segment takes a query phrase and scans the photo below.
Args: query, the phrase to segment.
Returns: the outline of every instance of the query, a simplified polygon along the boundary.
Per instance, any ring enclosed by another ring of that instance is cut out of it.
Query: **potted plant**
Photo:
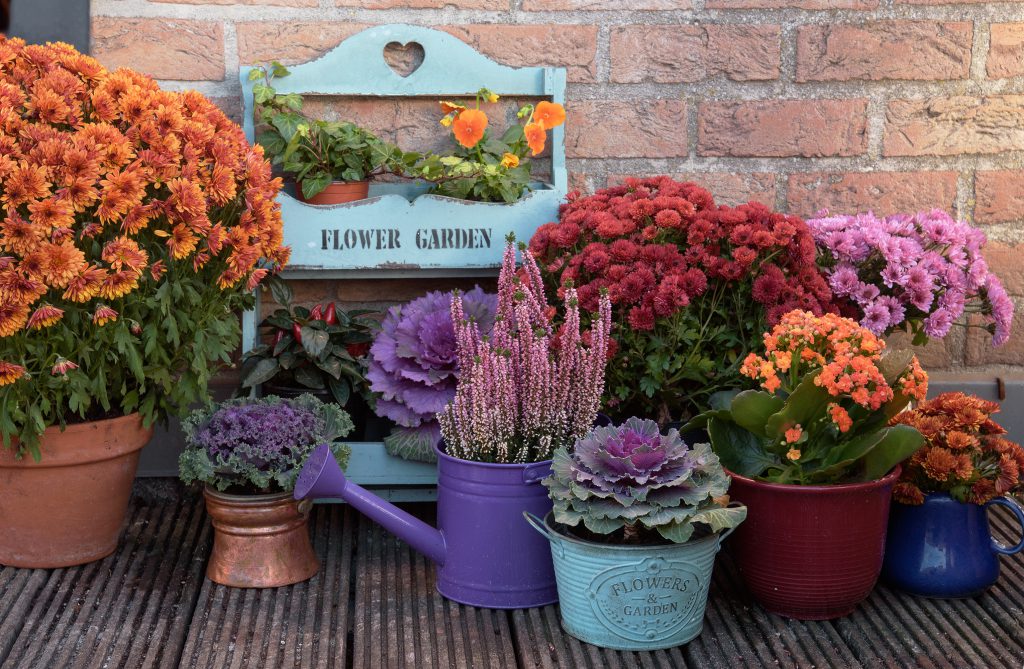
[[[978,314],[988,322],[984,326],[993,336],[993,345],[1000,346],[1008,340],[1012,324],[1013,304],[997,277],[989,271],[983,253],[986,238],[985,233],[936,209],[912,214],[901,214],[879,218],[870,213],[853,216],[824,216],[807,221],[820,249],[819,262],[824,268],[835,297],[845,312],[877,335],[887,335],[902,328],[912,333],[914,345],[924,344],[931,338],[943,338],[965,312]]]
[[[578,300],[571,289],[565,294],[566,320],[558,327],[549,320],[549,309],[536,263],[526,254],[523,280],[516,275],[515,248],[509,241],[499,278],[497,315],[490,336],[483,335],[478,325],[467,317],[460,294],[450,302],[460,374],[453,400],[438,415],[444,442],[438,446],[438,530],[345,479],[321,448],[313,455],[300,476],[295,492],[296,498],[338,496],[397,535],[438,564],[437,589],[444,596],[460,603],[489,608],[523,608],[550,604],[558,599],[548,544],[530,529],[522,515],[525,510],[542,517],[552,506],[540,481],[550,473],[551,452],[588,433],[595,421],[602,391],[611,308],[607,296],[598,304],[601,312],[588,331],[581,331]]]
[[[999,577],[998,554],[1013,554],[1024,550],[1024,538],[1014,547],[1005,547],[991,537],[986,510],[994,504],[1010,508],[1024,528],[1024,508],[1010,495],[1023,492],[1024,448],[1004,438],[1005,430],[990,417],[999,410],[999,404],[953,391],[941,395],[895,417],[892,422],[913,427],[923,434],[926,442],[905,464],[895,489],[881,578],[901,590],[929,597],[971,597],[986,591]]]
[[[798,310],[784,315],[778,325],[764,336],[764,355],[750,354],[744,361],[740,372],[760,383],[762,390],[747,390],[727,398],[716,398],[717,406],[693,421],[707,429],[714,450],[732,477],[731,495],[748,506],[749,516],[733,541],[738,567],[751,592],[764,607],[778,614],[801,619],[827,619],[847,615],[874,588],[881,566],[891,492],[899,476],[899,463],[916,450],[924,438],[909,425],[887,423],[912,400],[923,400],[927,389],[927,377],[912,354],[895,352],[884,356],[885,343],[853,320],[830,314],[820,317]]]
[[[607,289],[613,305],[613,355],[609,362],[606,410],[613,419],[642,414],[663,424],[685,420],[707,409],[710,396],[717,392],[746,387],[739,368],[747,354],[758,347],[762,333],[795,307],[819,314],[833,309],[829,287],[814,265],[815,247],[809,230],[800,218],[773,212],[757,202],[733,208],[715,205],[710,193],[697,185],[660,177],[645,179],[627,179],[624,185],[603,189],[588,197],[574,197],[561,209],[558,221],[541,226],[530,241],[530,249],[539,261],[550,288],[561,291],[574,284],[585,312],[595,310],[600,290]]]
[[[420,179],[432,183],[432,193],[470,201],[514,203],[530,190],[532,158],[544,151],[548,131],[563,124],[565,120],[565,111],[561,104],[545,101],[522,106],[515,115],[520,122],[510,126],[499,138],[488,131],[489,120],[485,111],[480,108],[483,103],[496,103],[500,96],[483,87],[476,94],[472,108],[449,100],[441,102],[441,125],[449,129],[457,148],[448,154],[428,153],[406,153],[403,162],[402,176]]]
[[[179,460],[179,477],[187,484],[202,483],[206,507],[214,527],[214,543],[207,566],[207,577],[216,583],[236,587],[272,588],[304,581],[315,574],[320,566],[311,547],[306,519],[312,501],[300,505],[292,496],[296,479],[306,458],[318,445],[325,444],[340,467],[346,466],[351,449],[336,441],[351,432],[352,424],[347,414],[336,405],[324,403],[309,394],[294,398],[233,399],[194,411],[183,423],[186,447]]]
[[[66,44],[26,45],[21,40],[0,38],[0,80],[11,95],[0,107],[7,132],[0,161],[6,217],[0,228],[0,427],[4,448],[0,448],[0,527],[0,564],[25,567],[59,567],[90,562],[114,551],[129,498],[139,452],[151,436],[153,423],[205,397],[209,380],[241,340],[237,312],[253,305],[252,290],[287,260],[279,210],[274,200],[280,186],[260,152],[247,143],[241,129],[198,92],[163,92],[153,80],[125,68],[112,73]]]
[[[714,561],[722,539],[745,519],[746,508],[727,505],[728,477],[707,443],[688,448],[674,428],[663,435],[654,421],[631,418],[620,426],[598,427],[569,448],[563,446],[554,452],[551,475],[543,481],[553,502],[553,510],[545,519],[529,518],[534,527],[550,540],[564,630],[585,642],[618,650],[657,650],[686,643],[700,635]]]
[[[269,286],[280,307],[262,321],[261,326],[269,329],[270,341],[252,348],[244,355],[242,384],[245,389],[262,385],[263,393],[286,397],[296,397],[307,392],[326,402],[335,402],[349,413],[356,425],[355,439],[364,440],[372,412],[369,407],[370,395],[367,379],[367,357],[379,322],[368,316],[374,312],[367,310],[341,310],[333,303],[316,304],[311,308],[293,305],[293,293],[284,281],[274,279]]]
[[[296,195],[300,201],[315,205],[334,205],[364,199],[368,196],[369,182],[373,177],[400,170],[405,155],[398,147],[382,140],[372,133],[352,123],[309,118],[303,114],[303,97],[295,93],[280,95],[273,89],[273,80],[289,75],[287,68],[275,61],[268,65],[257,66],[249,74],[252,81],[264,80],[253,87],[256,118],[261,128],[256,141],[264,147],[273,162],[294,178],[297,184]]]
[[[436,463],[435,447],[441,437],[436,415],[454,398],[458,375],[455,328],[451,319],[452,292],[433,291],[408,303],[390,308],[370,349],[367,378],[375,398],[375,409],[378,415],[390,419],[396,425],[383,440],[389,453],[408,459]],[[488,334],[493,326],[498,296],[485,292],[478,286],[471,290],[460,294],[464,316],[476,323],[482,334]]]

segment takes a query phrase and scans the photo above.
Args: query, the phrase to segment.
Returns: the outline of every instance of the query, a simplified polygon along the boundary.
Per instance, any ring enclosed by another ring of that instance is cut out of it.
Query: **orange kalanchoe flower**
[[[454,135],[459,144],[467,148],[473,148],[482,139],[488,124],[488,118],[484,112],[476,109],[467,109],[459,114],[454,120],[452,126]]]
[[[527,124],[524,128],[524,135],[533,156],[540,154],[544,150],[546,141],[546,132],[544,128],[541,124],[535,122]]]
[[[560,104],[546,101],[541,101],[536,106],[533,115],[534,122],[539,123],[543,129],[549,130],[563,124],[566,116],[564,107]]]

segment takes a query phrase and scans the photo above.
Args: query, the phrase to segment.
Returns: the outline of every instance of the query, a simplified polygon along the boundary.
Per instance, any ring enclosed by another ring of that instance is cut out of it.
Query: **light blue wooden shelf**
[[[330,278],[394,278],[480,276],[496,275],[508,232],[525,242],[540,225],[554,220],[567,191],[563,126],[551,130],[551,183],[532,183],[532,191],[514,204],[470,202],[428,194],[426,184],[372,184],[369,199],[336,206],[311,206],[296,200],[292,185],[278,195],[284,221],[284,240],[292,249],[291,262],[283,276],[293,279]],[[564,103],[566,75],[563,67],[512,68],[494,62],[455,37],[440,31],[413,25],[383,25],[355,34],[315,61],[290,67],[291,75],[274,82],[277,92],[319,96],[452,98],[472,96],[483,86],[503,96],[518,96]],[[355,482],[398,502],[436,499],[436,466],[388,456],[381,442],[352,443],[353,455],[346,474]],[[421,65],[406,77],[394,71],[383,58],[386,45],[418,43],[425,54]],[[253,82],[249,81],[250,66],[240,69],[244,114],[243,128],[250,141],[254,141]],[[248,345],[258,344],[258,307],[243,317],[243,340]]]

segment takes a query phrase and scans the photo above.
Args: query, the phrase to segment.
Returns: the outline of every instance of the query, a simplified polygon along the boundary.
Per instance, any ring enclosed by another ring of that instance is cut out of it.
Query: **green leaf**
[[[820,372],[815,372],[804,377],[790,396],[786,399],[784,408],[770,417],[766,423],[765,428],[767,436],[773,440],[778,439],[789,426],[799,424],[805,427],[809,425],[810,421],[823,414],[826,405],[832,400],[826,389],[816,385],[814,382]]]
[[[311,356],[315,358],[320,356],[329,342],[330,338],[327,332],[307,326],[301,327],[302,344],[305,349]]]
[[[713,532],[718,532],[722,530],[732,528],[737,526],[744,521],[747,515],[747,510],[745,506],[729,506],[727,507],[717,507],[705,509],[694,514],[690,519],[690,523],[702,523],[708,525]]]
[[[341,406],[346,406],[351,396],[351,387],[347,380],[328,377],[327,380],[328,386],[336,402]]]
[[[337,358],[329,357],[328,358],[315,360],[315,365],[335,379],[340,379],[342,370],[341,369],[341,363]]]
[[[296,381],[305,387],[318,390],[322,390],[326,387],[323,376],[315,371],[315,369],[308,366],[302,366],[295,369],[293,373]]]
[[[247,389],[268,381],[274,377],[280,369],[279,361],[275,358],[266,358],[258,362],[244,377],[242,385]]]
[[[253,93],[255,104],[263,104],[273,99],[274,95],[274,90],[266,84],[255,84],[253,87]]]
[[[707,428],[714,452],[719,456],[722,465],[734,473],[749,477],[759,476],[770,467],[780,465],[780,459],[766,450],[764,441],[752,433],[729,420],[713,417],[709,422]]]
[[[885,429],[885,435],[864,458],[865,473],[865,480],[877,480],[884,476],[898,464],[910,457],[924,442],[923,436],[915,429],[906,425],[897,425]]]
[[[730,410],[732,418],[735,423],[762,438],[769,438],[766,427],[769,417],[783,409],[785,402],[780,398],[764,391],[748,390],[739,393],[733,398]]]
[[[302,195],[307,199],[313,198],[324,190],[333,180],[332,174],[325,172],[317,172],[311,176],[307,175],[301,182]]]
[[[283,306],[287,307],[291,305],[293,299],[293,295],[292,291],[286,282],[277,275],[264,282],[268,285],[275,302]],[[285,318],[285,323],[280,327],[285,328],[290,327],[290,323]],[[276,317],[278,312],[274,312]]]

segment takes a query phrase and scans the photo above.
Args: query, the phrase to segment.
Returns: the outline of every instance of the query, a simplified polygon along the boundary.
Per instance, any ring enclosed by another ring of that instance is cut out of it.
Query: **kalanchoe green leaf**
[[[599,427],[577,441],[572,451],[561,447],[554,453],[551,475],[543,481],[553,501],[554,517],[557,522],[571,526],[582,524],[593,533],[608,534],[626,526],[650,528],[671,542],[686,542],[693,532],[693,523],[700,523],[715,531],[737,526],[745,516],[745,508],[724,508],[716,499],[726,494],[730,482],[718,459],[708,444],[686,445],[674,429],[663,435],[654,421],[631,418],[620,426]]]

